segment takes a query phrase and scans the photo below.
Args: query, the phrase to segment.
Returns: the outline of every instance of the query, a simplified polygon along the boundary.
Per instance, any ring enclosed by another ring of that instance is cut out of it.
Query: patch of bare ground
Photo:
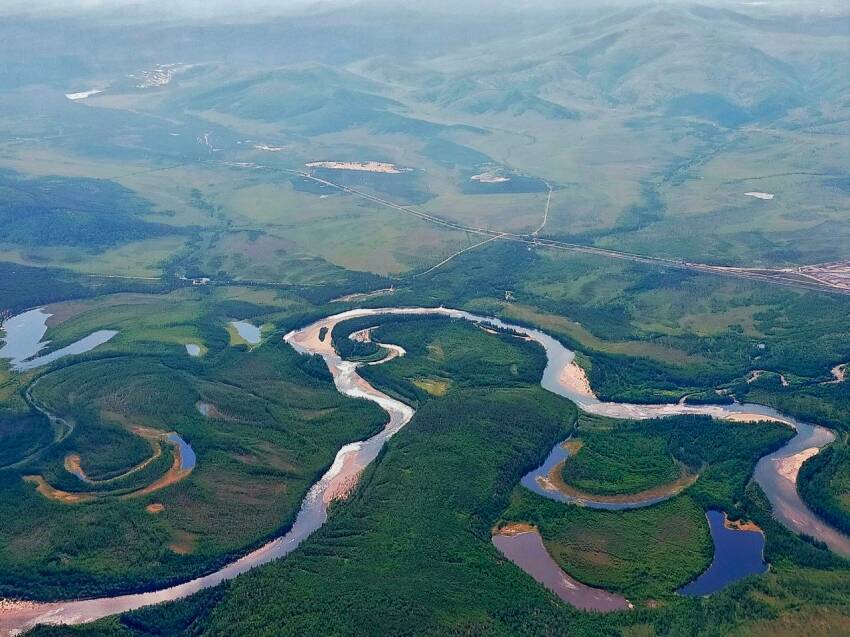
[[[81,466],[81,457],[77,454],[69,454],[64,461],[64,467],[67,471],[76,475],[82,479],[95,485],[99,484],[106,485],[131,475],[146,468],[151,463],[157,459],[162,455],[161,441],[164,435],[160,432],[151,429],[139,427],[133,427],[132,431],[147,440],[151,445],[153,453],[149,458],[120,475],[104,480],[98,480],[90,478]]]
[[[344,457],[342,466],[339,471],[333,479],[332,483],[323,495],[324,502],[328,504],[335,501],[346,499],[350,494],[356,485],[362,468],[357,462],[357,453],[350,453]]]
[[[750,531],[762,533],[764,532],[754,521],[737,520],[733,520],[728,517],[728,515],[724,515],[724,526],[729,529],[743,531]]]
[[[482,173],[471,176],[469,180],[489,184],[510,182],[510,178],[500,174],[495,171],[487,171]]]
[[[535,526],[527,523],[510,523],[501,527],[493,529],[493,535],[515,536],[524,533],[533,532],[537,530]]]
[[[796,483],[799,472],[803,464],[809,459],[816,455],[820,450],[816,447],[811,447],[791,456],[777,460],[777,470],[779,474],[791,482]]]
[[[804,266],[791,270],[794,273],[803,277],[834,288],[844,290],[850,290],[850,261],[839,261],[835,262]]]
[[[175,457],[171,467],[164,475],[152,483],[136,491],[120,496],[125,499],[140,497],[148,495],[172,485],[184,479],[191,473],[192,469],[181,469],[182,462],[179,447],[175,444]]]
[[[181,555],[187,555],[192,553],[196,550],[197,537],[195,534],[184,531],[174,531],[173,536],[173,540],[168,546],[169,549],[176,554]]]
[[[352,162],[342,161],[318,161],[305,164],[307,168],[322,168],[334,170],[343,170],[391,174],[399,174],[405,172],[409,172],[411,168],[401,168],[391,163],[372,161]]]
[[[790,422],[766,415],[755,413],[745,413],[733,413],[725,416],[723,420],[732,422],[747,423],[753,424],[763,422],[778,422],[787,426],[791,426]]]
[[[76,504],[88,502],[101,498],[117,495],[113,492],[75,493],[57,489],[51,485],[40,475],[23,476],[25,481],[35,484],[38,492],[45,497],[57,501],[70,504]],[[144,487],[119,496],[123,499],[145,496],[171,485],[183,479],[191,473],[192,469],[182,469],[182,458],[179,444],[168,442],[173,445],[175,453],[172,465],[166,473],[154,482]],[[136,426],[132,428],[134,433],[156,444],[157,454],[153,457],[120,476],[99,483],[108,484],[119,478],[124,477],[145,467],[162,453],[161,444],[168,434],[149,428]],[[74,453],[65,458],[65,468],[82,470],[79,466],[79,456]]]
[[[0,598],[0,612],[10,612],[35,608],[36,604],[32,602],[26,601],[8,600],[10,599]]]
[[[831,373],[834,379],[831,381],[827,381],[822,384],[836,384],[844,382],[847,378],[847,374],[848,364],[844,363],[836,366],[831,369]]]
[[[563,368],[560,379],[560,384],[570,391],[588,398],[596,398],[595,394],[592,390],[590,383],[584,370],[573,360],[570,364]]]
[[[395,287],[390,287],[370,292],[349,294],[332,300],[331,302],[348,303],[358,302],[372,298],[394,294],[395,292]]]
[[[151,503],[144,508],[150,514],[155,515],[160,513],[165,510],[165,505],[161,503]]]
[[[72,493],[54,488],[40,475],[27,475],[22,478],[26,481],[36,485],[36,490],[43,496],[52,500],[68,504],[75,504],[93,501],[97,497],[92,494]]]
[[[583,441],[578,438],[571,438],[563,443],[562,447],[568,452],[569,452],[571,456],[575,456],[579,452],[583,446]]]
[[[412,381],[414,385],[429,394],[436,397],[441,397],[445,395],[450,387],[450,382],[444,379],[430,378],[419,378]]]
[[[195,406],[199,413],[205,417],[213,419],[226,420],[235,420],[221,412],[215,404],[202,401],[198,401]]]

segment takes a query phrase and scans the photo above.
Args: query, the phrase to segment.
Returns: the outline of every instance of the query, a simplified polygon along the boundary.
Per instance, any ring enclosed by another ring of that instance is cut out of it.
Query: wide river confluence
[[[673,404],[649,405],[603,402],[569,382],[568,371],[573,363],[574,353],[552,337],[538,330],[509,324],[498,319],[442,308],[404,308],[356,309],[330,316],[286,335],[285,340],[300,353],[322,355],[342,395],[374,401],[389,414],[389,421],[381,432],[364,441],[347,444],[339,450],[331,467],[308,491],[293,525],[284,535],[214,572],[178,585],[150,592],[76,601],[11,605],[11,609],[0,611],[0,637],[16,635],[40,623],[63,624],[83,623],[157,603],[180,599],[233,578],[253,568],[285,556],[326,522],[328,504],[350,492],[363,468],[374,460],[384,443],[412,419],[415,410],[371,386],[355,372],[358,364],[342,360],[333,348],[331,336],[335,325],[342,321],[368,316],[395,315],[438,315],[511,331],[535,341],[545,348],[548,360],[541,382],[542,387],[575,402],[584,412],[622,419],[644,419],[684,414],[707,415],[717,419],[736,420],[771,419],[791,425],[798,434],[779,450],[759,460],[754,477],[771,502],[775,517],[792,531],[809,535],[825,543],[834,551],[850,557],[850,540],[821,520],[804,505],[797,492],[796,479],[801,458],[809,456],[834,440],[834,434],[822,427],[799,422],[770,408],[754,404],[704,405]]]

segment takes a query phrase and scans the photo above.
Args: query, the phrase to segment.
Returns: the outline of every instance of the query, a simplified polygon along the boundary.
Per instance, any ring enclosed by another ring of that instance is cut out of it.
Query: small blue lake
[[[235,329],[240,337],[250,344],[253,345],[259,344],[261,340],[261,329],[247,321],[232,321],[231,324]]]
[[[729,528],[725,525],[726,515],[720,511],[707,511],[707,516],[714,545],[714,558],[709,568],[698,577],[678,591],[682,595],[694,597],[706,596],[716,592],[737,581],[749,576],[763,573],[769,569],[763,558],[765,539],[763,533],[758,531]]]
[[[41,341],[47,330],[47,321],[52,315],[39,308],[12,317],[3,323],[3,344],[0,348],[0,358],[9,359],[13,371],[26,371],[40,367],[67,356],[76,355],[88,352],[112,339],[119,332],[112,330],[99,330],[67,346],[40,356],[35,355],[49,345],[50,341]]]

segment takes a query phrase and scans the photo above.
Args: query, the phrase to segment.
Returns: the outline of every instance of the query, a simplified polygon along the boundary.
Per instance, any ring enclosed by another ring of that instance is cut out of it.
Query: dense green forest
[[[744,488],[754,460],[790,434],[778,425],[732,425],[695,417],[635,423],[584,421],[589,445],[595,428],[611,428],[622,452],[639,426],[667,444],[655,452],[705,468],[700,480],[683,495],[659,505],[631,512],[596,511],[549,501],[514,485],[575,427],[579,415],[570,403],[539,388],[537,381],[520,384],[507,361],[537,361],[537,347],[509,336],[496,338],[467,323],[428,318],[415,321],[384,321],[374,335],[408,348],[408,356],[379,367],[385,375],[371,380],[383,389],[412,392],[410,377],[445,375],[447,369],[458,368],[465,387],[442,394],[417,393],[418,412],[364,475],[353,496],[333,508],[328,523],[292,555],[217,589],[178,603],[143,610],[73,630],[67,634],[132,637],[163,635],[439,634],[536,635],[721,635],[749,626],[769,627],[779,615],[795,617],[802,603],[829,621],[839,617],[848,594],[849,565],[829,552],[791,534],[772,519],[768,503],[754,485]],[[526,521],[538,525],[552,554],[577,578],[628,593],[638,605],[634,611],[605,616],[579,612],[560,602],[507,561],[490,545],[491,528],[500,522]],[[755,520],[766,532],[770,572],[700,601],[679,597],[672,592],[704,569],[711,555],[704,509],[721,505],[733,514]],[[56,629],[38,628],[34,635],[56,635]],[[604,546],[605,568],[600,568],[598,547]]]
[[[717,506],[725,508],[742,499],[744,488],[758,458],[782,445],[794,435],[789,427],[771,423],[758,424],[719,422],[706,417],[682,416],[643,421],[616,421],[583,415],[573,436],[581,445],[579,452],[564,463],[563,478],[566,483],[593,494],[618,494],[638,492],[676,480],[684,471],[699,474],[697,484],[693,486],[693,497],[706,508]]]
[[[799,492],[809,506],[832,525],[846,533],[850,533],[850,450],[846,443],[837,443],[816,456],[804,464],[799,475]]]
[[[850,297],[814,293],[628,263],[602,262],[598,257],[535,252],[506,241],[460,257],[431,274],[418,278],[393,296],[393,305],[445,305],[498,316],[514,323],[541,328],[584,356],[591,385],[602,399],[642,403],[674,402],[691,393],[708,398],[717,388],[724,388],[740,399],[763,403],[843,430],[850,426],[847,408],[848,383],[827,384],[832,366],[850,358],[850,340],[845,316],[850,309]],[[753,369],[771,370],[786,377],[787,386],[767,375],[753,384],[745,381]],[[384,299],[373,299],[369,305],[385,305]],[[533,281],[522,275],[534,271]]]
[[[76,178],[48,177],[28,179],[7,171],[0,171],[0,223],[5,228],[2,242],[31,246],[82,246],[96,250],[117,244],[186,232],[173,226],[148,221],[143,218],[152,212],[152,204],[114,181]]]
[[[31,392],[33,402],[68,421],[73,431],[59,443],[53,445],[45,417],[4,411],[0,420],[0,440],[14,439],[15,444],[2,447],[4,465],[42,448],[27,464],[0,472],[0,506],[5,523],[0,531],[0,596],[20,595],[39,600],[145,589],[207,570],[278,534],[290,524],[307,489],[330,464],[339,446],[367,436],[385,424],[386,415],[373,405],[344,398],[334,388],[323,362],[298,355],[278,336],[256,349],[229,346],[225,328],[229,315],[261,320],[269,312],[300,322],[302,314],[231,298],[220,302],[200,292],[196,302],[167,303],[167,297],[147,297],[148,306],[138,306],[139,298],[81,315],[63,325],[70,339],[93,320],[114,322],[122,337],[101,352],[58,362],[42,373]],[[155,448],[134,430],[139,426],[162,432],[178,431],[192,446],[199,460],[191,474],[170,487],[140,497],[120,498],[157,480],[174,461],[171,446],[160,444],[162,453],[142,470],[119,477],[152,456]],[[52,488],[98,498],[75,505],[48,499],[21,478],[25,475],[40,475]],[[66,460],[75,454],[91,479],[113,481],[101,484],[84,483],[66,469]],[[199,358],[190,358],[181,344],[157,342],[158,338],[203,342],[206,354]],[[201,403],[213,406],[206,416],[198,410]],[[162,505],[162,512],[149,513],[147,505]],[[138,320],[140,310],[148,316],[147,324]]]

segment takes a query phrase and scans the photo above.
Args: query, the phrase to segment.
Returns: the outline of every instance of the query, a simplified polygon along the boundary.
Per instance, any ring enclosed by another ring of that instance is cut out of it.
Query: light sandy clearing
[[[494,172],[489,171],[470,177],[470,181],[477,181],[481,183],[502,183],[510,181],[510,178],[502,175],[500,175]]]
[[[85,99],[89,97],[103,92],[104,89],[89,89],[89,90],[73,93],[65,94],[65,97],[70,100],[75,101]]]
[[[305,164],[307,168],[323,168],[335,170],[344,170],[368,172],[391,174],[398,174],[412,170],[408,168],[399,168],[395,164],[372,161],[357,162],[319,161]]]
[[[816,455],[820,450],[816,447],[810,447],[794,455],[776,460],[778,473],[788,480],[796,484],[798,474],[803,464],[809,459]]]
[[[595,399],[597,398],[592,390],[585,371],[573,360],[570,364],[565,367],[562,372],[559,380],[561,385],[569,390],[585,397]]]

